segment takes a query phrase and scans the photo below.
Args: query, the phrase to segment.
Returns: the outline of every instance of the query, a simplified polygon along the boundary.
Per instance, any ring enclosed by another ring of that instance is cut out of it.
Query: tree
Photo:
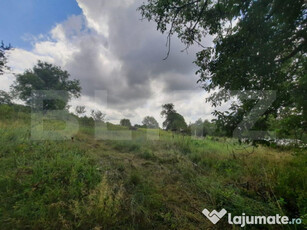
[[[121,126],[125,126],[130,128],[131,127],[131,123],[129,119],[124,119],[126,118],[120,120],[120,124]]]
[[[164,122],[163,123],[163,127],[167,130],[175,131],[186,132],[188,127],[183,117],[183,116],[176,112],[172,103],[168,103],[170,104],[166,104],[162,105],[162,109],[161,114],[163,116],[166,118]]]
[[[218,106],[221,102],[230,100],[240,92],[272,90],[276,90],[277,98],[261,118],[266,121],[271,113],[276,118],[283,108],[290,107],[299,111],[304,120],[303,124],[305,131],[307,127],[307,105],[305,97],[307,89],[306,85],[307,79],[306,71],[307,59],[306,55],[307,47],[306,39],[307,35],[306,27],[307,23],[306,13],[307,5],[304,0],[260,0],[256,1],[252,0],[243,1],[239,0],[230,1],[222,0],[217,1],[211,0],[149,0],[139,8],[143,17],[156,22],[158,30],[163,33],[168,31],[168,45],[170,45],[171,36],[176,33],[183,43],[188,47],[193,44],[199,44],[203,49],[197,54],[195,62],[199,68],[198,73],[200,77],[199,82],[207,92],[216,91],[206,100],[214,106]],[[261,99],[261,95],[258,99],[246,99],[246,97],[239,97],[236,105],[232,107],[232,113],[215,113],[219,119],[227,119],[219,123],[230,121],[239,123],[255,106]],[[201,43],[208,33],[214,37],[213,46],[205,47]],[[233,123],[233,127],[227,126],[231,134],[238,123]],[[267,129],[267,126],[262,125],[261,129]]]
[[[5,46],[3,42],[1,42],[0,49],[0,75],[2,75],[6,69],[8,69],[10,68],[6,66],[7,62],[7,57],[5,53],[7,51],[11,49],[12,49],[11,45],[7,46]]]
[[[12,104],[12,96],[8,93],[2,90],[0,90],[0,105],[3,104],[10,104],[8,105]]]
[[[191,133],[193,135],[199,137],[205,137],[207,135],[207,131],[201,118],[199,118],[196,122],[190,125]]]
[[[214,123],[207,120],[206,119],[203,123],[204,130],[206,133],[206,135],[215,136],[213,135],[218,135],[216,128],[216,125]]]
[[[32,105],[35,109],[52,110],[63,110],[66,106],[69,100],[73,97],[79,98],[81,89],[79,80],[69,80],[70,76],[68,72],[63,70],[59,67],[48,63],[39,61],[33,68],[32,70],[27,70],[22,74],[18,74],[14,83],[12,87],[14,94],[20,98],[21,100],[25,101],[27,105]],[[41,101],[44,101],[41,109]]]
[[[103,113],[99,110],[92,110],[91,113],[91,115],[95,122],[96,121],[104,121],[105,119],[106,114]]]
[[[295,114],[295,111],[287,110],[289,111],[282,111],[285,113],[280,116],[276,118],[271,116],[269,120],[268,121],[270,128],[270,130],[274,132],[278,138],[291,138],[303,140],[306,139],[307,135],[302,128],[302,124],[303,120],[302,121],[302,116],[299,116],[299,114]],[[304,137],[305,134],[305,138]]]
[[[86,112],[85,107],[85,106],[76,106],[75,111],[78,116],[81,116]]]
[[[175,111],[174,106],[172,103],[170,103],[162,105],[161,117],[162,116],[166,116],[172,113],[176,113],[176,109]]]
[[[159,125],[155,118],[151,116],[146,116],[143,120],[142,122],[145,127],[154,129],[159,128]]]

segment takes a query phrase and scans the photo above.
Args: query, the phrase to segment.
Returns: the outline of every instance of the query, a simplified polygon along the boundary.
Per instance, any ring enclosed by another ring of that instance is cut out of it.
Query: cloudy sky
[[[174,36],[172,40],[171,53],[167,60],[163,60],[167,53],[166,36],[157,31],[155,24],[141,19],[140,13],[136,9],[142,4],[143,0],[58,0],[48,1],[30,0],[24,1],[12,0],[7,2],[7,10],[1,13],[0,27],[1,25],[0,39],[7,43],[11,43],[15,49],[9,53],[9,65],[14,73],[20,73],[32,67],[39,60],[47,61],[60,66],[70,73],[72,78],[80,79],[83,97],[71,101],[71,106],[84,105],[89,109],[99,109],[106,113],[108,118],[111,122],[118,123],[121,118],[128,118],[134,123],[140,123],[145,115],[153,115],[161,125],[163,120],[160,116],[161,104],[173,102],[176,110],[184,116],[187,122],[192,122],[199,118],[210,119],[213,109],[210,105],[205,103],[206,93],[196,82],[198,78],[195,74],[197,68],[193,63],[196,53],[200,48],[196,46],[191,48],[186,52],[181,52],[185,47]],[[0,79],[0,89],[8,90],[14,79],[13,74],[7,74]],[[100,98],[96,92],[102,90],[107,91],[107,104]],[[203,45],[208,46],[212,44],[209,38],[203,41]]]

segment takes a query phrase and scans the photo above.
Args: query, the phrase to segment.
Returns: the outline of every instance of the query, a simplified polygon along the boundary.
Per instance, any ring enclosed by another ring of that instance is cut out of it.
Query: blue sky
[[[26,49],[31,49],[31,42],[24,39],[27,35],[37,36],[40,34],[46,34],[58,23],[63,21],[73,14],[77,15],[81,14],[81,10],[75,0],[5,0],[1,5],[5,7],[1,10],[0,19],[0,39],[6,44],[10,43],[14,47]]]

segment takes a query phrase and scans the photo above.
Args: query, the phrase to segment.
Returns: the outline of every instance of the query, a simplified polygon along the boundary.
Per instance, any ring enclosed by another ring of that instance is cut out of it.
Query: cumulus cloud
[[[72,101],[73,105],[83,104],[90,108],[102,109],[111,121],[115,122],[124,117],[130,118],[133,123],[140,123],[143,117],[147,115],[154,115],[161,123],[162,119],[159,115],[162,104],[172,102],[180,113],[184,115],[188,121],[193,121],[200,117],[205,118],[212,118],[210,114],[213,110],[205,101],[206,94],[196,83],[198,78],[195,74],[196,67],[193,63],[196,53],[200,48],[196,46],[191,47],[187,52],[180,52],[186,47],[173,36],[170,56],[167,60],[163,60],[167,51],[166,44],[166,36],[157,31],[155,24],[140,20],[140,14],[136,9],[143,3],[138,0],[121,1],[117,0],[110,1],[106,0],[76,0],[83,11],[83,15],[73,15],[53,28],[48,35],[41,35],[37,38],[33,38],[33,48],[30,52],[17,48],[10,53],[10,64],[15,72],[21,72],[27,68],[31,68],[37,60],[44,60],[61,66],[69,72],[72,77],[80,80],[83,91],[82,99]],[[108,94],[108,106],[104,105],[102,100],[94,100],[96,90],[106,90]],[[203,44],[207,46],[212,44],[211,39],[206,39]]]

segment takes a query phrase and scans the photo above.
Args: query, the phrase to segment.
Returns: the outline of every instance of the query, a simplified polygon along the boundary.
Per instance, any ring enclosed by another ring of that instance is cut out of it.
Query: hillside
[[[93,126],[79,119],[80,125],[79,133],[72,138],[60,141],[45,140],[39,141],[31,140],[31,128],[30,113],[24,108],[15,108],[8,106],[0,106],[0,229],[179,229],[232,229],[223,218],[218,225],[214,225],[200,212],[205,208],[219,210],[223,208],[235,215],[243,212],[250,215],[270,215],[278,213],[302,219],[306,222],[306,212],[307,204],[306,197],[307,153],[301,149],[274,149],[261,146],[255,148],[238,144],[236,140],[223,138],[210,137],[199,139],[159,130],[149,131],[158,133],[158,140],[147,140],[147,129],[132,130],[132,140],[128,141],[95,140]],[[255,226],[255,229],[281,229],[284,226]],[[48,128],[60,129],[61,125],[60,121],[53,121]],[[124,130],[125,128],[109,124],[109,130]],[[283,228],[289,229],[288,225]]]

